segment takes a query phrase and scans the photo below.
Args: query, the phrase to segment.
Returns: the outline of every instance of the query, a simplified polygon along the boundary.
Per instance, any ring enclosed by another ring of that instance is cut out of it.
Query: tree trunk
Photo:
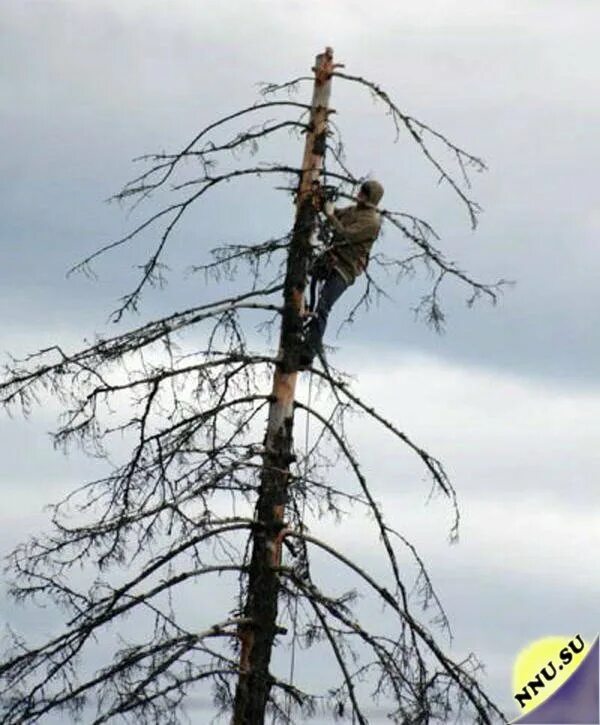
[[[236,693],[232,725],[260,725],[264,722],[265,710],[271,685],[269,669],[272,648],[277,629],[279,581],[277,569],[281,564],[281,548],[285,527],[284,513],[290,476],[289,467],[293,459],[293,440],[294,400],[303,323],[304,293],[311,250],[311,239],[315,229],[321,173],[326,144],[328,106],[333,66],[333,51],[328,47],[324,53],[317,56],[314,69],[315,77],[309,130],[307,134],[297,199],[296,216],[289,248],[284,287],[284,301],[280,337],[279,360],[274,372],[272,396],[269,411],[261,475],[261,484],[255,512],[256,526],[253,535],[253,546],[244,616],[252,622],[240,630],[241,647],[239,676]]]

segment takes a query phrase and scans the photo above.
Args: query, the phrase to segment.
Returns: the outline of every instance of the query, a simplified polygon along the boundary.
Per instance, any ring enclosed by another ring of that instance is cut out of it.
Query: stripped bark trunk
[[[294,401],[303,324],[304,294],[319,201],[320,176],[326,145],[328,106],[333,66],[333,51],[328,47],[324,53],[317,56],[314,70],[315,76],[310,122],[306,140],[296,204],[296,216],[289,248],[284,287],[284,303],[280,335],[279,358],[274,374],[262,465],[259,495],[255,512],[256,525],[253,534],[253,545],[244,615],[251,623],[240,629],[241,648],[239,677],[236,692],[232,725],[259,725],[263,724],[271,683],[269,666],[274,639],[278,631],[277,624],[279,582],[277,569],[281,564],[281,548],[285,530],[284,514],[290,477],[290,464],[294,460],[293,443]]]

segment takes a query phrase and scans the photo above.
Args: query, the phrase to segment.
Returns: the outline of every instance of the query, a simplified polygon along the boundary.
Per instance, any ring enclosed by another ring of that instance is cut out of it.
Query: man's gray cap
[[[377,205],[383,196],[384,190],[383,186],[379,182],[375,180],[368,180],[361,185],[361,190],[366,196],[370,204]]]

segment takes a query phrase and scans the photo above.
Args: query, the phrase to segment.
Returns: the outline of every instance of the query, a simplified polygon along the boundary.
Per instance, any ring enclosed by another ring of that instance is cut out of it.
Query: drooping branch
[[[128,197],[147,193],[160,187],[166,183],[180,162],[185,159],[199,142],[211,132],[235,119],[267,109],[281,107],[300,109],[304,112],[309,111],[311,106],[303,103],[288,101],[270,101],[255,104],[223,117],[205,127],[180,151],[167,157],[163,162],[158,155],[149,155],[138,157],[144,160],[156,158],[160,162],[142,174],[128,182],[120,192],[112,198],[116,200],[122,200]],[[153,180],[153,176],[158,176],[157,181]]]
[[[215,176],[206,174],[173,187],[173,191],[178,191],[191,186],[199,187],[199,189],[180,202],[169,205],[152,215],[124,236],[101,247],[74,266],[68,274],[88,268],[91,262],[98,257],[130,241],[163,217],[169,218],[160,236],[157,246],[143,267],[143,273],[134,290],[123,297],[120,305],[112,314],[112,320],[117,323],[126,311],[135,311],[142,291],[146,284],[153,281],[159,263],[159,259],[174,229],[190,206],[209,191],[222,183],[248,176],[259,178],[264,175],[275,174],[298,174],[299,170],[293,167],[281,165],[251,167],[246,169],[238,169]]]
[[[330,374],[330,370],[322,371],[314,368],[313,373],[326,381],[361,410],[389,431],[404,444],[417,454],[431,475],[434,482],[452,501],[456,516],[453,530],[457,529],[459,518],[455,491],[441,463],[433,457],[424,449],[416,444],[404,433],[372,407],[363,402],[358,396],[351,391],[346,381]]]
[[[181,152],[173,154],[160,153],[145,155],[137,158],[136,161],[173,162],[177,163],[183,157],[196,160],[200,163],[205,174],[217,163],[209,157],[223,151],[235,151],[248,149],[251,156],[259,152],[259,141],[264,139],[282,129],[290,129],[305,133],[308,128],[307,124],[294,120],[287,120],[275,123],[266,122],[261,125],[251,127],[236,134],[231,140],[221,143],[216,143],[208,140],[203,147],[198,150],[190,150],[182,154]]]
[[[259,265],[265,257],[267,265],[275,253],[287,250],[289,246],[290,234],[255,244],[226,244],[211,250],[213,261],[200,265],[194,265],[190,267],[190,272],[202,272],[206,275],[213,275],[218,282],[221,278],[221,274],[229,279],[234,277],[239,262],[245,262],[250,268],[253,274],[253,279],[257,280],[260,272]]]
[[[441,142],[454,156],[466,185],[470,186],[467,169],[472,168],[479,173],[487,168],[483,160],[469,153],[449,140],[446,136],[415,118],[402,112],[392,100],[388,93],[377,84],[362,77],[336,71],[335,76],[366,87],[379,99],[385,104],[394,123],[397,139],[403,126],[408,131],[411,137],[417,144],[427,160],[431,163],[440,176],[440,180],[447,182],[465,205],[473,228],[477,227],[477,217],[481,210],[480,206],[466,195],[456,180],[434,156],[426,141],[427,134]]]
[[[0,403],[7,406],[17,401],[27,410],[31,401],[27,394],[32,386],[38,384],[47,384],[50,389],[55,389],[52,381],[46,383],[46,378],[68,374],[70,370],[85,371],[99,379],[100,383],[106,383],[97,372],[97,367],[120,359],[129,353],[138,352],[160,340],[168,340],[170,335],[208,319],[217,318],[222,315],[237,310],[249,309],[279,311],[281,306],[257,302],[251,302],[250,299],[273,295],[282,289],[282,285],[278,284],[269,288],[252,290],[238,295],[195,307],[146,324],[129,332],[106,339],[101,339],[95,344],[77,353],[69,355],[57,344],[26,356],[24,360],[12,359],[12,364],[4,366],[5,380],[0,383]],[[44,363],[44,357],[54,352],[60,357],[56,363]],[[236,360],[236,353],[228,350],[226,357],[231,360]],[[23,366],[33,363],[32,368]]]
[[[348,557],[320,539],[303,532],[290,530],[285,534],[289,537],[300,539],[317,547],[331,556],[352,571],[370,587],[378,596],[399,618],[401,624],[408,623],[411,633],[424,643],[442,668],[446,675],[457,687],[459,692],[467,698],[478,715],[481,722],[487,725],[492,725],[493,721],[490,716],[498,716],[505,722],[504,715],[482,690],[476,680],[463,669],[450,660],[442,651],[429,632],[417,622],[386,588],[381,585],[367,572]],[[351,620],[344,620],[345,625],[352,626]],[[341,613],[336,608],[335,615],[339,617]],[[312,595],[316,593],[313,584]]]

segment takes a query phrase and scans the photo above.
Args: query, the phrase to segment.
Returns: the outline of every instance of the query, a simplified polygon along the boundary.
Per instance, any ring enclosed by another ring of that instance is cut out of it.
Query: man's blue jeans
[[[326,327],[329,314],[333,306],[349,285],[335,269],[328,274],[321,288],[315,312],[308,326],[306,339],[310,351],[314,354],[321,351],[323,337]]]

